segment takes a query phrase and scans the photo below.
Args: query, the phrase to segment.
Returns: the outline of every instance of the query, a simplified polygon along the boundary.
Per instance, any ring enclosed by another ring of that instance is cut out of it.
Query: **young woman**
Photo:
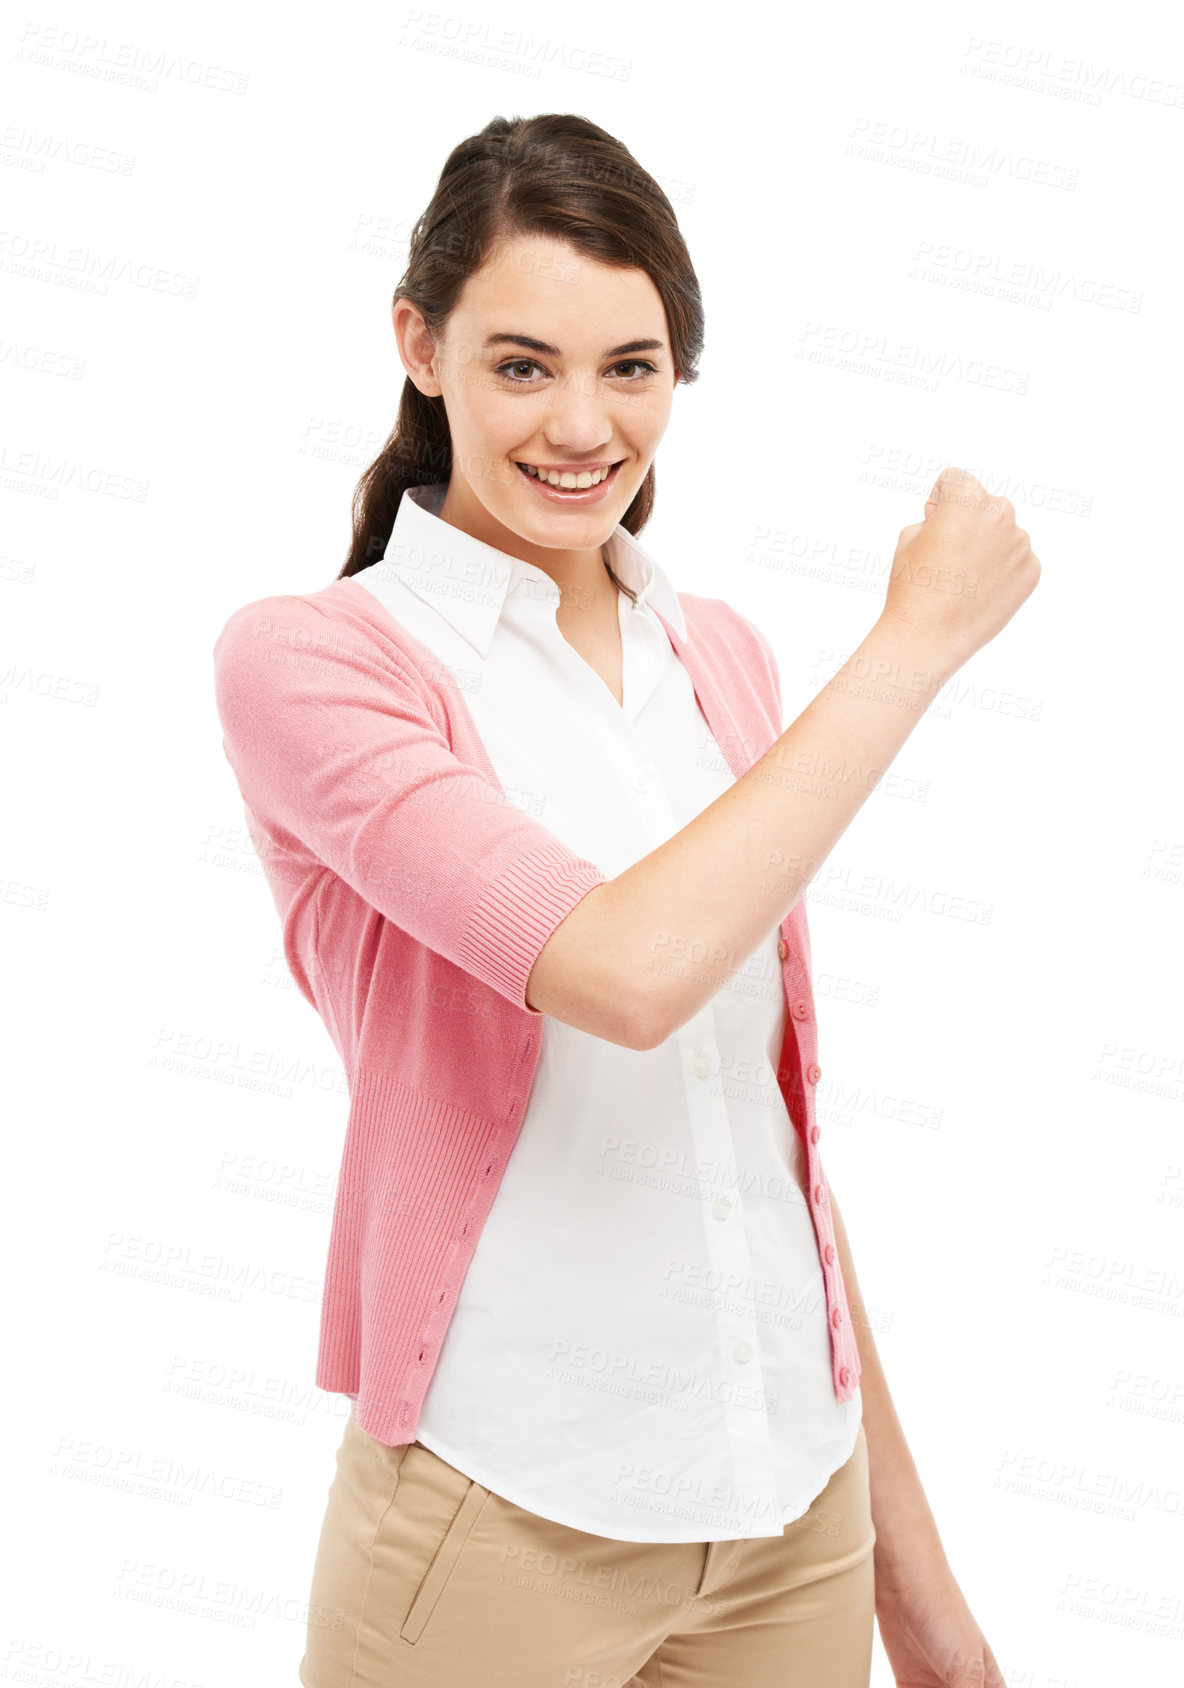
[[[215,646],[223,739],[279,911],[292,974],[342,1052],[351,1108],[329,1250],[317,1384],[352,1397],[314,1568],[303,1682],[307,1688],[656,1688],[868,1683],[874,1615],[899,1684],[927,1688],[1003,1681],[948,1564],[880,1368],[838,1207],[819,1160],[817,1030],[803,892],[871,790],[843,769],[885,770],[944,681],[1003,627],[1034,588],[1040,569],[1010,505],[950,468],[898,545],[883,611],[856,653],[786,731],[769,641],[723,598],[682,594],[637,539],[654,506],[654,461],[678,383],[695,379],[704,326],[698,285],[668,200],[620,143],[584,118],[554,115],[494,121],[454,150],[416,230],[392,318],[406,378],[395,432],[360,484],[353,547],[339,577],[320,591],[263,598],[234,612]]]

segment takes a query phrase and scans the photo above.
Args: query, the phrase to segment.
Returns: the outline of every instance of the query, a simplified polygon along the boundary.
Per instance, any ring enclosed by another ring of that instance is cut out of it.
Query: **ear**
[[[442,389],[435,371],[435,343],[420,311],[408,298],[400,296],[392,306],[392,319],[399,355],[408,376],[425,396],[440,396]]]

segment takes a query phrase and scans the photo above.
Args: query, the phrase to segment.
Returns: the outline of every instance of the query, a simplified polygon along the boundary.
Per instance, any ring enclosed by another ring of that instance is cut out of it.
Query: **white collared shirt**
[[[700,1011],[655,1050],[632,1051],[544,1016],[540,1058],[525,1118],[470,1262],[420,1414],[417,1439],[464,1473],[517,1505],[573,1528],[628,1541],[694,1542],[776,1535],[803,1513],[855,1447],[862,1398],[836,1399],[819,1249],[803,1189],[804,1154],[775,1078],[787,1007],[775,929]],[[554,619],[560,590],[546,572],[478,540],[439,518],[444,483],[405,492],[385,557],[355,578],[442,663],[463,697],[507,797],[613,878],[663,843],[724,792],[734,779],[651,603],[682,636],[686,626],[673,584],[628,530],[618,524],[606,546],[613,569],[638,595],[618,594],[623,704],[565,638]],[[658,965],[678,967],[677,938]]]

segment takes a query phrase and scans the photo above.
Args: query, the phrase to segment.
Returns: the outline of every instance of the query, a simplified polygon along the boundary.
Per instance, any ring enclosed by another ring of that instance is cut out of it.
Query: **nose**
[[[598,389],[596,378],[574,374],[556,383],[552,391],[552,400],[543,423],[543,432],[549,447],[558,454],[568,452],[574,457],[590,455],[607,445],[613,436],[614,428],[609,406]]]

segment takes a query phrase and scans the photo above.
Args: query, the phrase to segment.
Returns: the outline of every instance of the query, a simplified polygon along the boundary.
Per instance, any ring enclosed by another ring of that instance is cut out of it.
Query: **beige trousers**
[[[313,1573],[306,1651],[298,1675],[307,1688],[868,1688],[874,1617],[873,1546],[866,1441],[861,1423],[853,1455],[835,1474],[804,1515],[786,1526],[781,1536],[703,1543],[636,1543],[598,1536],[541,1518],[473,1481],[418,1442],[391,1448],[367,1434],[350,1415],[338,1454]]]

